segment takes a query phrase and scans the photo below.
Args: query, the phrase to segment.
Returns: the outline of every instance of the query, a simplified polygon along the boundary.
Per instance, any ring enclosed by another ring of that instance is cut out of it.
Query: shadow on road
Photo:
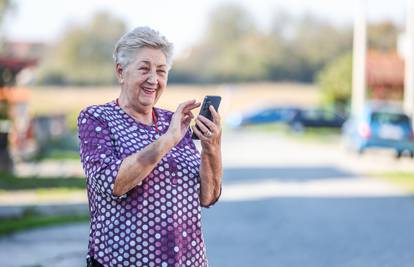
[[[313,167],[305,166],[293,166],[295,167],[277,168],[256,167],[236,168],[225,168],[224,171],[223,182],[226,184],[231,184],[243,182],[250,182],[268,180],[296,182],[305,182],[313,180],[345,178],[356,178],[355,174],[348,172],[329,166],[317,166]]]

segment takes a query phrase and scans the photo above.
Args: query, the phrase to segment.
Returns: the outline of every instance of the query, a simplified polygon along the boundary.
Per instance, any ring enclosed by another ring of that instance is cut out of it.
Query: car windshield
[[[394,113],[376,112],[374,112],[371,117],[372,122],[378,123],[381,124],[409,124],[410,121],[407,115],[403,114]]]
[[[308,110],[304,112],[303,117],[306,119],[313,120],[320,119],[331,120],[335,119],[335,113],[327,111],[321,110]]]

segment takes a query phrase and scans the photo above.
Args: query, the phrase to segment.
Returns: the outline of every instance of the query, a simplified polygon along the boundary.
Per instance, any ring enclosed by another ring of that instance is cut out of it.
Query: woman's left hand
[[[201,143],[203,149],[216,149],[220,148],[221,142],[221,135],[222,131],[221,126],[221,119],[219,114],[211,104],[209,108],[213,118],[213,121],[211,121],[204,116],[200,115],[196,118],[196,124],[199,128],[193,126],[192,128],[194,132],[198,137],[200,139]]]

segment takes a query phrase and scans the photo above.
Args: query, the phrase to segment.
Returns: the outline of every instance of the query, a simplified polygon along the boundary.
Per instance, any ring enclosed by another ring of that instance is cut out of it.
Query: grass
[[[12,174],[2,172],[4,173],[0,173],[0,190],[4,190],[11,191],[16,190],[39,189],[53,188],[76,189],[84,189],[86,185],[85,177],[60,178],[62,177],[49,178],[33,176],[34,177],[18,177]]]
[[[28,213],[22,217],[18,218],[0,219],[0,235],[5,235],[19,231],[55,225],[60,225],[69,223],[82,222],[87,222],[89,219],[89,215],[79,215],[57,216],[47,216],[35,214]]]
[[[409,192],[414,194],[414,173],[412,172],[386,172],[388,173],[384,173],[374,174],[375,176],[380,177],[393,183],[403,188]]]
[[[80,162],[80,156],[78,151],[60,150],[52,150],[42,154],[34,156],[31,160],[36,161],[55,160],[76,160]]]
[[[281,123],[268,123],[270,124],[253,125],[247,126],[242,128],[241,130],[253,131],[273,134],[277,134],[300,141],[307,142],[323,142],[332,141],[336,142],[339,140],[341,132],[340,129],[324,128],[307,128],[302,132],[296,133],[289,129],[288,125]],[[234,131],[241,131],[238,129]]]
[[[315,142],[315,141],[319,142],[323,142],[332,141],[337,142],[340,138],[341,133],[340,129],[324,128],[309,128],[302,132],[298,133],[290,132],[286,135],[289,137],[297,139],[308,142]]]
[[[84,177],[61,178],[59,177],[54,178],[36,177],[18,177],[12,174],[11,173],[0,173],[0,199],[5,199],[7,204],[7,200],[14,198],[12,197],[26,198],[34,202],[38,203],[69,199],[80,199],[85,196],[85,186],[86,182]],[[88,221],[88,215],[48,215],[48,216],[37,214],[29,209],[23,216],[16,218],[12,218],[0,219],[0,235],[6,235],[18,231],[41,227],[64,224],[66,223],[83,222]]]

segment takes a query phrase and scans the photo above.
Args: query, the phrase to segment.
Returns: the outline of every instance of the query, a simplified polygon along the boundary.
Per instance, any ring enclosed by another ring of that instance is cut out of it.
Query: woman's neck
[[[152,111],[153,111],[151,106],[147,106],[141,107],[134,105],[133,106],[127,98],[121,95],[118,99],[118,103],[119,105],[125,112],[136,120],[144,124],[148,125],[152,125],[153,123]]]

